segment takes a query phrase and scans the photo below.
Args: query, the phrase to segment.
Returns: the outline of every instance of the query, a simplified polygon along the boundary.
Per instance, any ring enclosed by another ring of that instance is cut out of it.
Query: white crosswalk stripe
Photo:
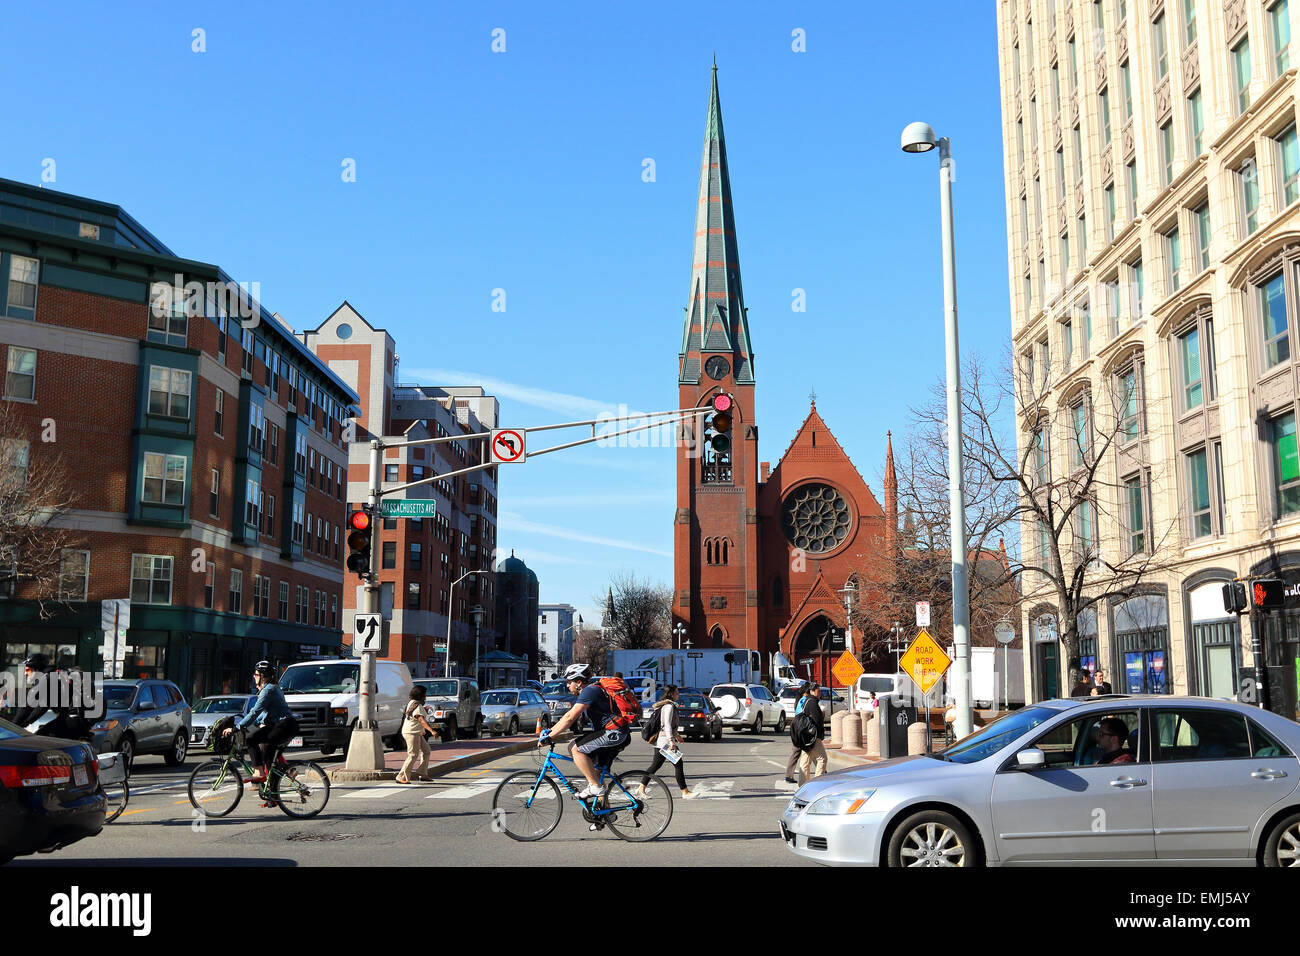
[[[472,784],[453,786],[444,790],[428,795],[427,799],[468,799],[493,790],[500,783],[502,779],[489,779],[487,780],[476,781]]]
[[[696,796],[695,799],[730,799],[735,785],[734,779],[724,781],[713,781],[695,784],[692,789]]]
[[[369,787],[342,794],[342,798],[357,799],[381,799],[389,797],[400,791],[409,787],[402,785],[385,785],[381,786]]]

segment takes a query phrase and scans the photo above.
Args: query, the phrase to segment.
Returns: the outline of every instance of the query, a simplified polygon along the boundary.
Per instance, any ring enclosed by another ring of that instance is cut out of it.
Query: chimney
[[[760,481],[764,483],[768,481],[770,474],[770,462],[765,461],[760,463],[761,474]]]

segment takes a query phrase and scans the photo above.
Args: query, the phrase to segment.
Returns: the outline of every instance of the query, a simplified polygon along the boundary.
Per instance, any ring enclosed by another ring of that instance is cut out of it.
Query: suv
[[[178,686],[167,680],[146,679],[142,680],[107,680],[103,682],[104,715],[95,725],[93,744],[97,752],[122,752],[128,773],[136,754],[161,754],[168,766],[177,766],[185,761],[191,736],[192,716],[191,710]]]
[[[423,678],[414,680],[413,684],[425,687],[427,693],[425,707],[428,721],[438,732],[441,740],[453,740],[460,736],[477,737],[482,736],[483,722],[479,687],[476,680],[465,678]]]
[[[780,703],[774,699],[766,688],[759,684],[740,684],[728,683],[714,686],[708,696],[721,712],[724,727],[748,728],[757,734],[766,726],[774,727],[777,733],[782,733],[786,724],[786,715]]]

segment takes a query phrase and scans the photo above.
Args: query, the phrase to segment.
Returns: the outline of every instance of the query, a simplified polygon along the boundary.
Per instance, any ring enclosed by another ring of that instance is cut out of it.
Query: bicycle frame
[[[628,792],[611,772],[611,765],[599,766],[600,774],[598,782],[603,784],[608,777],[631,802],[626,804],[608,805],[602,808],[595,805],[594,798],[578,798],[578,791],[555,763],[557,759],[575,763],[571,757],[556,753],[552,744],[534,785],[533,793],[525,805],[530,808],[541,782],[549,771],[553,771],[569,792],[594,816],[608,815],[617,811],[631,809],[638,811],[643,808],[642,802]]]

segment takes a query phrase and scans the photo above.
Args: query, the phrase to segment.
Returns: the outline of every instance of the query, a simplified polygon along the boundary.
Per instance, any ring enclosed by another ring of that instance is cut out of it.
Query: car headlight
[[[816,815],[839,815],[856,813],[860,811],[874,792],[876,788],[864,788],[830,794],[820,797],[812,802],[806,809],[804,813]]]
[[[92,731],[97,732],[106,732],[111,731],[119,725],[119,721],[115,719],[106,719],[97,723],[92,726]]]

